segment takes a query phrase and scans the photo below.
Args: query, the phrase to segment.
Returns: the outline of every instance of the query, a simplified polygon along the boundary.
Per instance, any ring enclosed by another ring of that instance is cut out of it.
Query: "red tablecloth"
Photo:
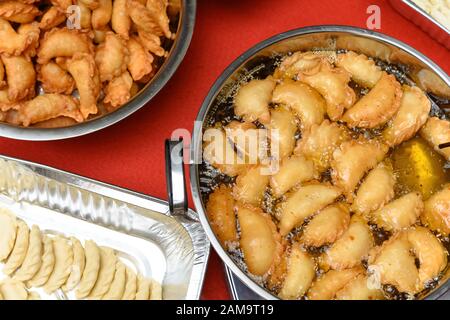
[[[158,197],[165,198],[164,140],[177,128],[186,128],[191,129],[198,110],[210,87],[225,67],[246,50],[260,41],[281,32],[300,27],[323,24],[338,24],[366,27],[366,10],[369,5],[376,4],[381,8],[381,32],[399,39],[418,49],[437,63],[449,74],[450,70],[449,51],[429,37],[423,31],[394,11],[387,1],[375,0],[328,0],[312,1],[290,0],[199,0],[198,5],[197,20],[194,37],[187,55],[177,72],[164,89],[144,108],[120,123],[99,132],[83,137],[62,141],[37,143],[0,139],[0,153],[11,156],[42,163],[96,179]],[[210,260],[202,297],[206,299],[225,299],[229,298],[224,276],[223,267],[214,251]]]

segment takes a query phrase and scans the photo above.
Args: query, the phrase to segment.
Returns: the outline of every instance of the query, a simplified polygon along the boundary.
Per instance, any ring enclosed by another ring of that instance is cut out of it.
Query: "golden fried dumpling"
[[[439,240],[426,228],[418,226],[412,228],[407,231],[407,237],[413,249],[414,253],[419,260],[420,265],[419,270],[419,280],[422,289],[432,280],[439,275],[442,270],[447,266],[447,252]]]
[[[348,140],[350,137],[348,131],[345,127],[339,125],[328,120],[324,120],[320,125],[312,125],[310,129],[302,132],[302,138],[298,140],[297,145],[294,151],[295,154],[302,155],[312,160],[319,171],[322,172],[329,168],[333,152],[342,142]]]
[[[322,263],[324,267],[340,270],[357,266],[361,264],[362,260],[366,258],[374,245],[373,237],[370,229],[365,219],[357,215],[353,215],[350,221],[350,225],[343,235],[327,250],[322,258]]]
[[[417,192],[411,192],[389,203],[380,209],[369,214],[370,219],[380,227],[388,231],[397,231],[408,227],[415,223],[423,210],[424,206],[421,194]]]
[[[357,54],[354,52],[350,51],[342,54],[338,54],[336,64],[339,67],[341,67],[350,73],[352,80],[358,84],[364,87],[370,88],[374,87],[382,75],[381,69],[377,66],[375,64],[374,60],[370,59],[363,54]]]
[[[262,80],[255,79],[240,87],[234,101],[234,110],[236,115],[243,118],[246,122],[252,122],[257,120],[262,123],[265,124],[269,123],[270,119],[269,104],[272,99],[272,94],[276,83],[270,76],[269,78]]]
[[[394,190],[395,178],[392,167],[381,162],[377,167],[371,170],[358,189],[356,196],[352,205],[352,209],[354,212],[366,215],[371,212],[380,208],[394,197]]]
[[[333,153],[333,158],[331,162],[333,183],[342,189],[347,197],[347,200],[351,202],[353,198],[353,192],[359,182],[366,172],[376,166],[385,156],[388,150],[388,147],[376,140],[358,139],[360,140],[352,140],[342,143]]]
[[[364,96],[351,108],[345,113],[341,120],[347,123],[348,127],[374,128],[382,125],[392,118],[399,109],[402,94],[401,85],[395,78],[395,77],[384,72],[380,79],[367,95]]]
[[[443,189],[431,196],[424,204],[424,210],[420,218],[423,224],[427,226],[431,229],[435,231],[440,232],[446,235],[450,234],[450,184],[448,184],[443,187]]]
[[[433,147],[435,151],[439,153],[448,161],[450,161],[450,147],[440,149],[439,146],[441,144],[450,142],[450,122],[446,120],[442,120],[436,117],[432,117],[428,119],[428,120],[419,132],[422,137]]]
[[[291,248],[291,251],[287,263],[287,272],[283,284],[279,293],[279,297],[283,299],[287,299],[291,300],[300,298],[306,293],[315,277],[315,264],[313,258],[301,249],[299,243],[294,243]]]
[[[430,102],[422,90],[417,87],[412,87],[405,85],[403,87],[403,93],[399,109],[397,113],[387,127],[383,132],[383,137],[386,143],[391,146],[395,146],[413,137],[424,124],[427,120],[431,106]]]
[[[234,206],[235,202],[232,196],[232,189],[224,185],[220,185],[214,192],[210,194],[206,207],[207,215],[211,226],[215,234],[221,242],[222,246],[227,247],[230,242],[234,242],[238,240],[236,225],[236,218],[234,212]]]
[[[319,52],[302,52],[298,51],[289,56],[286,56],[281,63],[279,67],[275,70],[274,77],[278,79],[279,78],[284,78],[291,79],[295,77],[300,73],[304,74],[308,74],[315,73],[319,71],[323,60],[327,56]]]
[[[371,288],[367,275],[361,274],[349,282],[340,290],[336,294],[335,300],[384,300],[384,296],[382,290],[380,289]]]
[[[239,175],[236,179],[236,183],[233,189],[233,195],[235,199],[241,202],[257,206],[263,201],[264,195],[266,189],[269,183],[270,175],[266,172],[264,172],[268,169],[261,166],[252,166],[247,170]]]
[[[379,279],[379,284],[387,284],[394,285],[399,291],[411,294],[415,294],[418,290],[419,282],[419,274],[415,262],[415,258],[411,252],[411,246],[405,233],[401,233],[384,242],[382,246],[373,250],[370,255],[369,260],[368,270],[374,279]]]
[[[352,88],[348,84],[350,80],[350,74],[342,68],[332,68],[328,62],[324,61],[321,65],[320,71],[313,74],[299,74],[299,80],[309,85],[315,89],[325,98],[327,105],[327,113],[330,119],[334,121],[339,120],[342,116],[344,110],[350,108],[354,103],[356,99],[356,95]]]
[[[326,244],[332,243],[342,235],[346,230],[350,221],[350,216],[348,208],[344,205],[340,204],[331,205],[322,210],[311,219],[309,223],[305,227],[301,239],[302,243],[307,246],[320,247]]]
[[[278,209],[280,212],[280,222],[279,226],[281,235],[286,235],[294,228],[302,224],[304,220],[316,212],[322,209],[335,200],[342,192],[336,187],[324,184],[312,184],[301,187],[288,196],[286,200],[281,203]]]
[[[330,270],[321,276],[314,282],[309,291],[307,295],[308,299],[313,300],[330,300],[334,298],[337,292],[338,292],[348,284],[352,280],[364,271],[362,268],[351,268],[353,269],[335,270]]]
[[[273,195],[278,198],[288,191],[292,188],[300,184],[305,181],[313,180],[317,175],[313,162],[309,160],[302,156],[296,156],[294,155],[288,158],[284,158],[281,163],[279,169],[275,174],[270,177],[270,185]]]
[[[259,276],[266,274],[272,266],[275,260],[282,250],[281,242],[281,238],[278,233],[275,225],[268,214],[264,213],[261,209],[237,203],[236,208],[241,232],[240,243],[240,247],[243,252],[243,257],[250,273]]]
[[[275,103],[284,105],[288,107],[299,117],[302,130],[308,129],[313,125],[322,123],[326,110],[326,102],[317,91],[308,85],[300,82],[289,80],[285,80],[285,81],[277,85],[273,93],[273,97],[272,101]]]
[[[297,125],[295,116],[287,109],[283,107],[279,107],[275,109],[272,109],[270,113],[271,117],[270,122],[268,125],[269,131],[269,135],[271,147],[271,156],[278,160],[291,155],[294,149],[295,145],[295,136],[297,129]]]

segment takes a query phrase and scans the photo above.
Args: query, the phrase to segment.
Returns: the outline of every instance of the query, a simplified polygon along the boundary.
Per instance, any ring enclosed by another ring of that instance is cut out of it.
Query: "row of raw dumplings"
[[[219,136],[204,144],[204,159],[221,172],[236,179],[233,186],[221,185],[211,194],[207,203],[207,210],[212,227],[224,246],[230,250],[240,247],[249,273],[262,277],[267,287],[284,298],[297,299],[306,294],[309,299],[352,298],[365,299],[382,297],[381,285],[395,285],[399,291],[413,295],[419,292],[447,266],[447,252],[437,238],[426,228],[415,225],[419,222],[446,237],[450,231],[450,185],[445,186],[424,202],[420,193],[412,192],[394,198],[395,177],[390,160],[386,158],[390,149],[420,133],[446,160],[450,160],[450,148],[440,149],[438,145],[450,141],[450,122],[433,117],[429,118],[430,102],[420,88],[399,84],[396,79],[376,66],[373,60],[353,52],[334,55],[327,53],[298,52],[284,59],[273,75],[264,80],[252,80],[240,88],[234,100],[234,110],[240,121],[235,120],[225,126],[218,124]],[[278,138],[280,166],[278,171],[269,175],[260,170],[266,166],[258,150],[257,154],[246,139],[254,129],[262,127],[257,124],[263,124],[265,131],[279,130]],[[393,234],[381,247],[376,247],[368,221]],[[310,256],[305,249],[318,247],[327,249],[317,259]],[[273,208],[268,209],[265,200],[267,192],[276,200]],[[365,89],[357,94],[349,85],[350,79]],[[311,286],[318,270],[326,272]],[[414,252],[421,262],[418,268],[410,252]],[[404,265],[410,269],[409,278],[402,275]],[[381,133],[367,135],[363,131],[374,129]],[[364,270],[362,262],[369,263],[369,273]],[[346,286],[349,292],[337,294]],[[302,139],[295,138],[299,129]],[[249,163],[249,159],[256,159],[257,163]]]
[[[92,240],[85,241],[84,248],[79,240],[74,237],[67,239],[61,236],[50,236],[42,233],[37,225],[33,225],[30,229],[25,222],[15,217],[13,213],[6,209],[0,208],[0,262],[5,262],[2,271],[8,278],[0,283],[0,297],[7,299],[35,299],[39,297],[37,293],[26,289],[42,287],[47,294],[51,294],[60,289],[65,293],[74,291],[77,299],[130,300],[162,300],[162,290],[161,285],[136,273],[122,262],[116,255],[113,249],[106,247],[100,247]]]

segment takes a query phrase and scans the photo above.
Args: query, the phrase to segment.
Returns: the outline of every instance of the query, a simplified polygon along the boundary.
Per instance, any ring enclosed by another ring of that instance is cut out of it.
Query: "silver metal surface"
[[[152,278],[163,284],[163,299],[198,299],[202,288],[210,245],[195,212],[190,210],[183,216],[171,216],[167,203],[161,200],[44,166],[11,158],[0,156],[0,206],[9,208],[29,225],[36,224],[48,234],[62,234],[66,236],[74,236],[81,240],[92,239],[100,245],[113,248],[124,262],[144,275]],[[72,294],[66,297],[61,291],[54,296],[44,298],[73,298]]]
[[[450,49],[450,31],[442,24],[430,15],[417,5],[411,0],[390,0],[391,5],[402,15],[425,31],[428,34],[439,42],[443,44],[447,49]]]
[[[316,26],[297,29],[279,34],[258,44],[236,59],[221,75],[211,88],[200,109],[196,120],[201,122],[206,127],[210,118],[215,114],[215,102],[225,100],[235,88],[237,83],[254,70],[262,67],[261,62],[266,57],[301,50],[323,49],[327,50],[346,49],[364,53],[369,56],[383,60],[389,63],[400,64],[407,67],[407,75],[417,83],[424,90],[445,98],[450,97],[450,78],[442,69],[420,52],[398,40],[376,32],[348,26]],[[193,200],[203,226],[214,248],[229,269],[248,287],[258,295],[266,299],[278,299],[274,295],[254,281],[250,276],[246,274],[223,248],[212,230],[208,220],[200,189],[199,170],[197,163],[202,163],[202,127],[195,127],[191,147],[191,154],[190,177]],[[447,292],[450,287],[450,281],[447,281],[432,293]]]
[[[16,139],[25,140],[38,141],[57,140],[80,136],[94,132],[114,124],[130,115],[140,109],[156,95],[160,91],[173,75],[183,59],[186,53],[190,43],[194,29],[196,10],[196,0],[181,0],[182,5],[177,36],[169,52],[169,55],[156,74],[145,86],[139,93],[123,106],[112,112],[85,122],[66,127],[58,128],[44,128],[20,127],[0,122],[0,136]]]

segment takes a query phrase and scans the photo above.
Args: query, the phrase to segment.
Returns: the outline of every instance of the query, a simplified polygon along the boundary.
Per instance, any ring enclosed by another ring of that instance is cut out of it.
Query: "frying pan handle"
[[[188,208],[187,191],[185,181],[185,175],[183,159],[183,139],[174,140],[168,139],[165,142],[166,179],[169,207],[171,214],[176,215],[186,215]]]

